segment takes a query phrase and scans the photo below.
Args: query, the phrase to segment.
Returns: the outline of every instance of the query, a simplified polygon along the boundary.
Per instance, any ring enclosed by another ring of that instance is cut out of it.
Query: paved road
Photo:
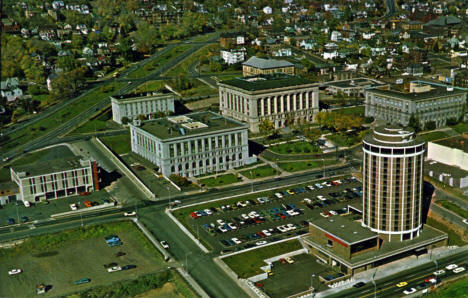
[[[42,136],[32,140],[18,148],[12,150],[8,152],[3,152],[2,159],[6,157],[13,158],[23,153],[41,148],[51,144],[57,143],[57,138],[65,134],[100,110],[110,105],[110,98],[107,97],[73,118],[63,124],[57,123],[58,127]],[[126,85],[116,92],[117,95],[124,94],[133,89],[136,84],[140,84],[159,77],[164,72],[192,54],[199,49],[199,45],[211,43],[218,39],[219,33],[209,33],[213,36],[205,42],[195,43],[193,47],[170,60],[165,64],[159,67],[153,72],[145,77],[133,80],[131,84]],[[57,105],[48,110],[41,113],[33,119],[19,125],[17,129],[23,128],[55,113],[58,109],[63,108],[102,85],[104,82],[97,84],[95,88],[86,91],[79,97],[69,101],[63,105]],[[166,48],[149,58],[144,60],[138,64],[123,72],[121,76],[125,76],[138,67],[147,63],[178,45],[176,44],[169,44]],[[118,79],[124,81],[129,81],[126,79]],[[4,133],[10,133],[13,131],[7,131]]]
[[[372,283],[367,283],[365,286],[358,289],[353,288],[342,291],[336,294],[327,296],[331,298],[348,297],[373,297],[375,289],[376,291],[378,297],[399,297],[404,296],[403,291],[405,289],[413,287],[422,282],[427,276],[433,276],[433,272],[446,266],[447,265],[452,263],[461,264],[467,260],[468,256],[468,252],[465,251],[458,254],[439,259],[437,268],[435,263],[430,263],[407,270],[376,281],[376,289],[374,287]],[[450,271],[446,270],[447,274],[441,277],[442,280],[447,279],[456,275]],[[402,281],[407,281],[408,285],[402,288],[396,287],[396,284]]]
[[[463,229],[468,229],[468,224],[465,224],[463,221],[464,218],[434,203],[432,203],[431,207],[431,211],[432,211],[438,214],[451,223],[455,224]]]

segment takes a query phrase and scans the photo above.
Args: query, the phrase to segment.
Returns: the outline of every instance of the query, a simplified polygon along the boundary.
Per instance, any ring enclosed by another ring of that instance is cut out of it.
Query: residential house
[[[240,48],[242,49],[235,49],[237,50],[232,49],[228,51],[226,50],[221,50],[220,53],[221,58],[225,63],[229,65],[234,64],[241,62],[245,60],[246,49],[244,48]]]

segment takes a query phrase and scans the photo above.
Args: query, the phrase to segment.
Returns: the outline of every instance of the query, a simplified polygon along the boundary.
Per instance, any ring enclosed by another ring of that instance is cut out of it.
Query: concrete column
[[[293,102],[293,109],[294,111],[298,110],[297,101],[297,93],[294,93],[292,98]]]
[[[286,101],[287,110],[288,112],[291,111],[292,106],[291,103],[291,96],[292,95],[288,94],[286,96],[287,103]]]
[[[284,108],[284,104],[283,97],[282,95],[278,97],[280,101],[280,112],[283,113],[285,109]]]

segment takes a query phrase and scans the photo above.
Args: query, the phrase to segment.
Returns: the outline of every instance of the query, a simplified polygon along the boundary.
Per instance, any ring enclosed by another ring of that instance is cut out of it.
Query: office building
[[[158,166],[161,173],[166,176],[173,174],[184,176],[195,176],[207,173],[215,173],[238,167],[254,162],[256,158],[248,158],[248,137],[247,133],[248,127],[244,124],[212,112],[198,112],[185,115],[149,120],[130,124],[130,130],[132,151]]]
[[[49,160],[27,165],[12,166],[10,169],[12,181],[16,183],[19,189],[17,196],[17,200],[35,202],[71,196],[96,190],[99,190],[99,182],[97,166],[96,162],[81,159],[78,157],[68,157],[66,158]]]
[[[270,75],[278,73],[293,75],[295,74],[295,69],[294,64],[285,60],[267,59],[260,58],[253,56],[243,63],[243,76],[245,77],[263,75]]]
[[[365,117],[373,117],[377,120],[383,120],[393,124],[407,125],[412,114],[418,118],[423,127],[428,121],[434,121],[437,127],[446,125],[446,120],[450,118],[458,119],[463,115],[466,102],[466,89],[456,87],[452,87],[441,84],[423,81],[413,81],[408,84],[395,86],[391,89],[387,87],[379,87],[366,89],[365,96]]]
[[[289,123],[295,123],[303,121],[310,122],[314,121],[319,108],[319,97],[318,84],[309,81],[300,77],[290,76],[282,75],[253,77],[245,78],[238,78],[218,83],[219,88],[220,110],[223,115],[248,123],[249,129],[253,132],[259,132],[259,124],[263,121],[268,119],[274,124],[275,128],[280,128],[285,126]]]
[[[394,239],[404,240],[413,238],[419,235],[422,224],[423,169],[425,146],[424,140],[417,138],[413,130],[390,126],[388,127],[378,127],[374,129],[373,133],[366,136],[363,141],[363,214],[362,225],[377,233],[388,235],[389,240]]]
[[[366,87],[367,88],[382,86],[387,85],[384,83],[376,80],[365,78],[356,78],[352,79],[342,80],[327,82],[325,84],[327,87],[328,92],[335,95],[339,93],[348,96],[364,96]]]
[[[132,94],[126,95],[111,96],[112,112],[114,121],[122,125],[122,119],[126,118],[131,121],[141,115],[148,117],[162,113],[168,115],[175,112],[175,108],[174,103],[175,99],[173,93],[158,93],[154,92],[152,93],[148,93],[141,96],[136,96]]]

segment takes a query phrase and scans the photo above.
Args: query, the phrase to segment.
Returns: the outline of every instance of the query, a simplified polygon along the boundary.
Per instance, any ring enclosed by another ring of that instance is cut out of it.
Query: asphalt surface
[[[444,268],[446,265],[454,263],[459,265],[461,264],[465,264],[468,257],[468,252],[466,251],[461,253],[443,258],[437,260],[437,267],[435,263],[431,263],[409,269],[376,281],[376,289],[371,282],[366,283],[366,285],[358,289],[353,288],[342,291],[336,294],[330,295],[328,297],[374,297],[374,291],[376,291],[377,297],[399,297],[404,296],[403,291],[412,287],[416,288],[417,285],[424,281],[424,279],[430,276],[434,276],[433,272],[440,269],[444,269],[447,273],[439,278],[442,280],[448,279],[458,274],[456,274]],[[403,281],[405,281],[409,284],[400,288],[395,285]],[[466,271],[464,272],[457,275],[467,274]]]

